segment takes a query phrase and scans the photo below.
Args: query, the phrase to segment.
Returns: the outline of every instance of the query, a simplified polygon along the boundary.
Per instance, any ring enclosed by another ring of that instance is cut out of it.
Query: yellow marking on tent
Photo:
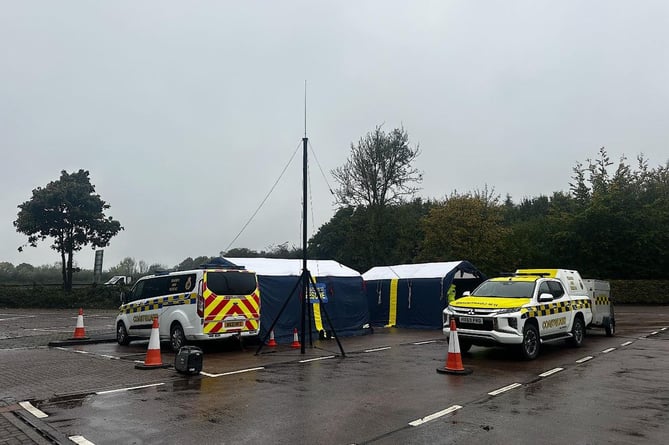
[[[313,308],[314,318],[315,327],[317,331],[317,332],[324,331],[321,314],[320,307],[320,303],[314,303],[312,304]]]
[[[398,279],[391,279],[390,285],[389,318],[388,323],[385,327],[391,327],[396,325],[397,311],[397,297]]]

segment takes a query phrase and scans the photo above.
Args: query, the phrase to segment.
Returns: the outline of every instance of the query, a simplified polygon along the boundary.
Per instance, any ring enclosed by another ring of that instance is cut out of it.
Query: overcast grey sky
[[[59,178],[61,170],[88,169],[97,192],[112,206],[107,212],[126,227],[105,250],[105,270],[126,257],[172,266],[189,256],[214,255],[228,246],[277,180],[304,135],[304,85],[307,81],[307,130],[310,143],[331,187],[336,186],[329,171],[345,163],[352,143],[381,123],[387,131],[403,125],[422,152],[415,166],[425,173],[420,196],[431,199],[492,186],[503,198],[508,192],[515,201],[567,189],[573,167],[605,146],[615,162],[624,154],[632,161],[643,152],[653,168],[669,160],[669,1],[620,1],[320,1],[0,1],[0,147],[0,261],[49,265],[60,259],[47,243],[17,253],[27,237],[14,232],[17,205],[31,198],[32,189]],[[264,250],[285,242],[301,245],[301,151],[262,209],[233,246]],[[316,164],[311,162],[308,226],[310,236],[334,215],[333,199]],[[94,250],[85,247],[75,258],[80,267],[93,269]]]

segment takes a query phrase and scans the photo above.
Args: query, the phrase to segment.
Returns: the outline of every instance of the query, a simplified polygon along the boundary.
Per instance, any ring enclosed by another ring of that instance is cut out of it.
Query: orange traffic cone
[[[135,365],[135,369],[147,369],[166,368],[170,366],[162,363],[160,348],[159,329],[158,317],[154,317],[149,341],[148,348],[145,360],[143,364],[139,363]]]
[[[83,309],[81,308],[80,307],[77,319],[76,325],[72,339],[87,339],[85,332],[84,324],[83,319]]]
[[[298,332],[297,328],[294,328],[294,337],[293,341],[291,345],[291,348],[296,349],[301,348],[301,344],[300,344],[298,336]]]
[[[460,348],[458,339],[455,319],[452,316],[450,323],[449,346],[447,359],[444,367],[435,369],[440,373],[444,373],[464,375],[472,373],[472,369],[464,369],[462,362]]]
[[[273,329],[270,333],[270,337],[267,346],[270,347],[276,347],[277,345],[277,341],[276,343],[274,333]]]

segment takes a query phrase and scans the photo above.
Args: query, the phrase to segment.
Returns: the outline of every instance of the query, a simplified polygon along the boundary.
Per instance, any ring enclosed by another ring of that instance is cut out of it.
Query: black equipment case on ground
[[[177,372],[188,374],[199,374],[202,369],[203,361],[203,352],[200,348],[193,346],[185,346],[180,348],[175,357],[175,368]]]

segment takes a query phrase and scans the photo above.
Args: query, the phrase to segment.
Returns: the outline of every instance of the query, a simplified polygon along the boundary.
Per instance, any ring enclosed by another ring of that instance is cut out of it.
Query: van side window
[[[548,282],[548,284],[550,291],[554,298],[561,298],[565,293],[561,283],[557,282]]]
[[[145,281],[138,281],[131,291],[128,296],[128,300],[126,301],[130,302],[138,300],[142,298],[143,286],[144,288]]]
[[[194,288],[196,281],[196,274],[188,274],[186,275],[181,275],[171,276],[168,283],[167,293],[170,294],[186,292],[190,292]]]

